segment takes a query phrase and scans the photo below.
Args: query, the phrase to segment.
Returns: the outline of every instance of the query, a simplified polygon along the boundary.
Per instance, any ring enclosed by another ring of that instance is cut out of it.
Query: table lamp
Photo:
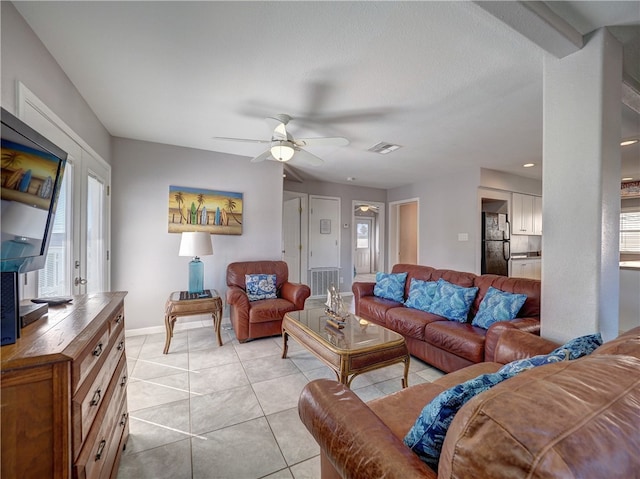
[[[212,255],[212,246],[210,234],[206,232],[183,232],[179,250],[179,256],[192,256],[193,258],[189,265],[189,293],[202,293],[204,290],[204,265],[199,256]]]

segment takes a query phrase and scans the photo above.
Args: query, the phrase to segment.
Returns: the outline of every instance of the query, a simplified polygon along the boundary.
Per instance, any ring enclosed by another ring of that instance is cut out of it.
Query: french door
[[[110,203],[109,199],[110,167],[66,125],[24,86],[20,85],[19,92],[18,115],[21,119],[68,153],[68,159],[64,175],[45,266],[42,270],[26,274],[21,297],[63,296],[110,290],[109,249],[109,221]]]

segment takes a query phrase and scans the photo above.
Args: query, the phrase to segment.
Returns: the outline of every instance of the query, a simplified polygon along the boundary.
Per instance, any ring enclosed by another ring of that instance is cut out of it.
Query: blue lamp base
[[[194,257],[192,261],[189,264],[189,286],[188,293],[202,293],[204,290],[204,264],[198,257]]]

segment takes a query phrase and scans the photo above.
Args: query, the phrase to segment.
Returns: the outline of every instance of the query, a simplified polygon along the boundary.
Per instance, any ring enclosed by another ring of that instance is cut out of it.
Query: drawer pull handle
[[[121,418],[120,425],[121,426],[125,426],[126,422],[127,424],[128,417],[128,413],[123,413]]]
[[[122,341],[118,344],[117,349],[118,351],[122,351],[120,350],[124,349],[124,341]]]
[[[121,383],[120,381],[120,386],[123,387],[126,385],[127,381],[127,377],[125,374],[122,378]]]
[[[119,314],[114,320],[116,324],[119,324],[123,318],[123,315],[121,314]]]
[[[100,443],[95,457],[95,461],[99,461],[101,458],[104,451],[104,449],[106,445],[106,441],[104,438]]]
[[[92,353],[94,355],[92,356],[98,357],[100,356],[103,350],[103,347],[102,343],[99,343]]]
[[[97,389],[94,394],[90,403],[91,406],[95,406],[100,402],[101,396],[101,390],[99,389]]]

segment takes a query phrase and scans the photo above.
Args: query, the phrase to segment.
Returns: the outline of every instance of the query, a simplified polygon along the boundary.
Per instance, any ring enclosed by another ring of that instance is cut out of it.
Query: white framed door
[[[301,233],[300,229],[301,225],[301,213],[300,198],[297,197],[289,199],[285,199],[283,206],[283,241],[282,258],[287,264],[289,272],[289,281],[296,283],[300,283],[301,273]]]
[[[54,224],[53,233],[44,269],[27,274],[22,297],[62,296],[110,290],[109,250],[110,246],[110,203],[109,198],[111,174],[110,166],[29,90],[22,84],[18,85],[18,117],[68,153],[68,158]]]
[[[356,241],[355,270],[357,274],[368,274],[372,272],[372,262],[373,256],[372,251],[374,246],[373,241],[373,222],[372,218],[357,217],[355,224],[356,234]]]
[[[340,198],[336,197],[329,197],[311,196],[309,200],[309,268],[340,268]]]

